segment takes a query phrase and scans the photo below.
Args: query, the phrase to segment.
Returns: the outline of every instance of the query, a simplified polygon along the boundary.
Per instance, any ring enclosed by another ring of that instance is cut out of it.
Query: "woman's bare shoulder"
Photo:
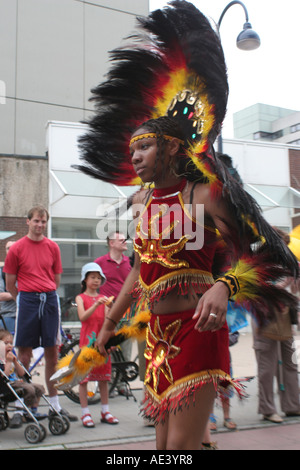
[[[185,199],[184,203],[190,203],[190,201],[193,205],[198,204],[210,205],[211,203],[211,192],[210,188],[208,184],[198,183],[189,182],[188,189],[186,193]]]
[[[140,204],[145,203],[145,202],[147,198],[147,194],[149,191],[148,189],[140,188],[132,197],[132,203],[135,204]]]
[[[147,189],[142,188],[139,190],[133,195],[132,200],[132,209],[133,217],[134,219],[139,217],[144,210],[153,190]]]

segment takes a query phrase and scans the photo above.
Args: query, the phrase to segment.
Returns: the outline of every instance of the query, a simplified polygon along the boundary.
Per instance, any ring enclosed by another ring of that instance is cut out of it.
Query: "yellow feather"
[[[259,282],[259,275],[255,267],[243,260],[239,260],[233,269],[228,272],[228,274],[232,274],[237,277],[240,286],[240,290],[234,298],[240,301],[247,299],[249,300],[254,299],[258,296],[257,295],[255,286],[257,286]]]
[[[128,338],[133,338],[139,340],[137,341],[142,341],[145,339],[146,333],[146,328],[141,328],[141,324],[147,324],[150,320],[151,314],[149,311],[145,311],[143,310],[135,316],[134,316],[130,325],[127,325],[121,328],[118,332],[118,333],[123,334]]]
[[[63,357],[58,361],[56,369],[58,370],[69,365],[74,354],[73,353],[69,353],[69,354]]]
[[[99,353],[98,350],[92,347],[85,346],[81,350],[79,355],[77,358],[69,375],[61,378],[57,386],[72,383],[76,378],[78,382],[84,379],[93,368],[101,366],[106,362],[106,358]],[[122,333],[128,338],[133,338],[142,341],[145,337],[145,327],[143,326],[149,322],[151,315],[149,311],[143,310],[135,316],[129,326],[125,326],[118,331],[118,334]],[[74,355],[75,354],[68,354],[68,355],[60,359],[57,366],[57,369],[61,369],[69,365]]]

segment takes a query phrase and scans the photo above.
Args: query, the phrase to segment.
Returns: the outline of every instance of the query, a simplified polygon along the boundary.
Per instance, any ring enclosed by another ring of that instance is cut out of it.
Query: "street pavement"
[[[143,396],[142,383],[137,379],[131,383],[133,397],[128,398],[118,395],[110,400],[110,409],[113,415],[119,418],[119,424],[111,425],[100,422],[100,403],[91,406],[90,410],[96,426],[90,429],[82,427],[80,405],[73,402],[60,392],[60,402],[62,407],[78,417],[78,422],[71,422],[70,429],[65,434],[57,436],[52,434],[48,429],[47,419],[42,422],[47,429],[47,435],[41,443],[34,445],[29,444],[24,437],[25,424],[19,429],[7,429],[0,432],[0,450],[78,450],[131,451],[155,451],[155,431],[153,427],[145,426],[142,418],[139,414],[140,406]],[[233,371],[234,377],[254,377],[249,381],[245,382],[246,390],[248,397],[242,401],[236,396],[231,399],[231,417],[237,424],[237,431],[228,431],[223,424],[223,412],[220,406],[216,406],[214,412],[217,418],[217,431],[212,433],[212,440],[217,442],[218,448],[224,450],[300,450],[300,417],[285,417],[280,410],[277,393],[276,400],[278,407],[278,412],[284,419],[283,424],[275,424],[265,421],[257,412],[257,392],[256,363],[252,343],[252,334],[247,332],[240,335],[239,343],[231,348]],[[39,411],[45,413],[49,407],[42,398]],[[33,381],[40,381],[42,377],[42,372],[40,377],[33,377]],[[295,338],[298,345],[300,334]]]

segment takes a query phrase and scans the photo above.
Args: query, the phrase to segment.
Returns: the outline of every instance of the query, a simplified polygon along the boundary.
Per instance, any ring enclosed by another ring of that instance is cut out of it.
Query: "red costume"
[[[141,262],[139,284],[135,292],[149,299],[150,303],[169,293],[173,289],[178,289],[178,294],[185,295],[191,285],[197,294],[204,293],[214,282],[211,272],[213,259],[216,248],[217,236],[216,230],[205,226],[191,216],[183,202],[181,192],[187,184],[186,180],[182,180],[180,184],[175,187],[155,190],[142,215],[137,227],[134,248],[139,254]]]
[[[149,300],[150,305],[173,289],[180,295],[185,295],[191,285],[197,294],[202,294],[215,283],[212,274],[213,260],[219,238],[215,229],[202,225],[191,216],[184,205],[181,192],[187,183],[184,179],[177,187],[162,189],[155,189],[138,223],[134,248],[139,253],[141,264],[139,281],[134,292]],[[154,420],[163,419],[165,413],[189,401],[192,394],[205,383],[213,382],[217,388],[221,380],[227,384],[232,383],[229,373],[229,358],[228,329],[226,324],[216,332],[201,332],[194,330],[195,322],[192,318],[194,310],[160,315],[152,314],[146,340],[146,372],[145,376],[146,396],[145,415]],[[193,244],[193,249],[188,249],[188,243]]]

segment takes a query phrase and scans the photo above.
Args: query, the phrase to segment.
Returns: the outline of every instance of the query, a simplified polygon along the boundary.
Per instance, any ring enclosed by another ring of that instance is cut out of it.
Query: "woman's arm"
[[[130,294],[133,288],[135,283],[138,279],[140,270],[140,263],[138,254],[135,253],[135,258],[134,265],[126,279],[120,292],[115,302],[109,312],[106,318],[96,341],[96,344],[100,353],[105,356],[107,355],[107,351],[105,349],[105,345],[108,341],[114,334],[114,330],[118,323],[121,319],[125,312],[132,303],[132,298]]]
[[[105,346],[108,341],[114,334],[114,330],[126,311],[130,306],[132,302],[131,293],[135,284],[138,280],[140,271],[140,262],[139,255],[135,252],[134,264],[124,283],[122,288],[116,300],[107,315],[96,342],[99,352],[103,355],[108,355]],[[131,198],[131,204],[134,226],[136,227],[140,216],[145,206],[145,202],[149,191],[140,188]]]
[[[215,331],[221,328],[225,324],[228,305],[229,291],[227,286],[222,282],[217,282],[203,294],[198,303],[193,318],[197,320],[195,328],[201,331]],[[195,189],[195,195],[193,205],[193,211],[195,211],[195,204],[204,204],[205,215],[211,222],[214,227],[223,235],[227,237],[230,236],[231,229],[234,230],[235,222],[229,214],[228,207],[225,200],[217,198],[211,199],[210,188],[206,185],[197,185]]]

